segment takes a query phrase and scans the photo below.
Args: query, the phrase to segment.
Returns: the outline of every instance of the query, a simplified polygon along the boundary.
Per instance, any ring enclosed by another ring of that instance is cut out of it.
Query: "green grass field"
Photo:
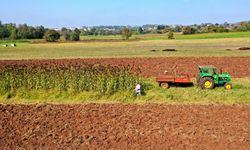
[[[157,86],[159,85],[152,80],[154,79],[147,79],[146,82],[146,90],[145,88],[146,95],[141,97],[134,97],[133,92],[129,91],[127,92],[117,93],[111,96],[103,96],[98,94],[94,92],[87,92],[75,93],[71,91],[66,92],[52,91],[29,91],[29,92],[21,90],[15,93],[7,93],[4,95],[0,96],[0,103],[14,103],[23,104],[46,103],[60,104],[95,103],[126,103],[139,104],[150,103],[173,104],[223,104],[227,105],[240,104],[250,104],[250,93],[249,95],[250,87],[250,78],[243,78],[241,79],[233,79],[234,89],[229,91],[226,90],[222,87],[218,87],[213,90],[201,90],[198,86],[183,88],[185,87],[173,87],[168,90],[163,89]]]
[[[241,38],[250,37],[250,32],[231,32],[227,33],[208,33],[189,35],[183,35],[179,33],[175,33],[175,39],[177,40],[194,39],[212,39],[229,38]],[[146,34],[144,35],[134,35],[130,38],[133,40],[135,39],[148,40],[168,40],[168,38],[167,34]],[[81,36],[81,40],[118,40],[122,39],[120,35],[112,35],[110,36]]]
[[[177,57],[181,56],[188,57],[193,56],[197,57],[206,56],[250,56],[250,51],[240,51],[236,49],[243,47],[250,47],[250,37],[232,38],[239,35],[235,33],[231,38],[214,38],[221,36],[225,34],[234,34],[232,33],[224,33],[219,35],[215,34],[205,34],[204,37],[209,36],[213,36],[213,38],[207,39],[195,39],[202,35],[186,35],[186,39],[178,40],[162,40],[158,39],[150,40],[142,40],[120,41],[88,41],[90,42],[82,41],[78,42],[56,43],[35,43],[24,41],[26,42],[18,42],[16,47],[0,47],[0,59],[35,59],[68,58],[78,58],[101,57]],[[161,50],[171,48],[177,49],[177,52],[164,52]],[[152,52],[151,50],[156,50],[156,52]],[[249,32],[243,34],[249,33]]]

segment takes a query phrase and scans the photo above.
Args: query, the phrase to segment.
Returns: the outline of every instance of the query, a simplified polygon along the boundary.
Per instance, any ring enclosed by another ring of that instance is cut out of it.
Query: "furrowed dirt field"
[[[45,149],[49,148],[54,149],[216,149],[250,149],[250,107],[248,106],[188,106],[148,105],[136,105],[106,104],[101,105],[95,104],[89,104],[85,105],[0,105],[0,149]]]
[[[176,57],[170,57],[168,58],[103,58],[97,59],[99,58],[93,59],[70,59],[48,60],[21,60],[17,61],[13,60],[0,60],[0,66],[11,65],[25,65],[29,66],[33,64],[34,65],[61,65],[65,66],[74,65],[80,65],[84,63],[96,64],[113,65],[130,65],[135,67],[133,68],[139,68],[141,71],[141,75],[146,77],[155,76],[162,73],[167,69],[171,68],[176,65],[178,66],[177,73],[188,74],[194,77],[198,74],[197,65],[213,65],[219,68],[221,68],[225,71],[230,73],[234,77],[250,77],[250,57]]]
[[[106,149],[243,149],[250,150],[250,106],[242,106],[238,105],[230,106],[217,106],[211,105],[207,106],[195,105],[184,106],[178,105],[158,105],[154,104],[142,105],[102,104],[70,105],[6,105],[0,104],[0,149]],[[49,67],[58,66],[69,68],[72,66],[80,66],[84,64],[97,64],[117,66],[129,65],[141,70],[141,75],[145,77],[155,76],[176,65],[178,66],[178,73],[188,74],[194,77],[197,73],[197,65],[213,65],[226,71],[232,74],[233,77],[250,77],[250,57],[179,57],[177,58],[171,57],[169,58],[121,58],[77,59],[41,60],[0,60],[0,69],[6,66],[19,66],[36,67],[40,65]]]

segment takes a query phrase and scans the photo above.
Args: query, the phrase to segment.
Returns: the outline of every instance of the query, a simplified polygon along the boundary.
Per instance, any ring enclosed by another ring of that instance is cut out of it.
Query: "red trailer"
[[[188,76],[190,75],[184,75],[176,74],[176,67],[174,67],[170,73],[167,71],[162,75],[157,76],[156,79],[156,80],[162,88],[167,89],[171,87],[169,86],[193,86],[193,84],[192,79]]]

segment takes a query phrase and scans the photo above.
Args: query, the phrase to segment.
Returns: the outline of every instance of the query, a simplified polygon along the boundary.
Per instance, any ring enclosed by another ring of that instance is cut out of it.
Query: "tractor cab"
[[[217,74],[218,73],[217,70],[218,72],[217,68],[216,68],[213,66],[199,66],[200,73],[205,74],[211,74],[209,75],[213,74]]]
[[[201,88],[204,89],[212,89],[216,86],[223,86],[228,90],[232,89],[231,78],[230,74],[224,73],[218,73],[218,69],[216,67],[212,66],[199,66],[199,75],[197,81]]]

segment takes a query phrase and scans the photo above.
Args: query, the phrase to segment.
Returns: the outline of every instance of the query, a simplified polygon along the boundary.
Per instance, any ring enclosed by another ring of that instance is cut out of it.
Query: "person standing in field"
[[[141,96],[141,85],[138,83],[137,82],[135,89],[135,91],[137,96]]]

